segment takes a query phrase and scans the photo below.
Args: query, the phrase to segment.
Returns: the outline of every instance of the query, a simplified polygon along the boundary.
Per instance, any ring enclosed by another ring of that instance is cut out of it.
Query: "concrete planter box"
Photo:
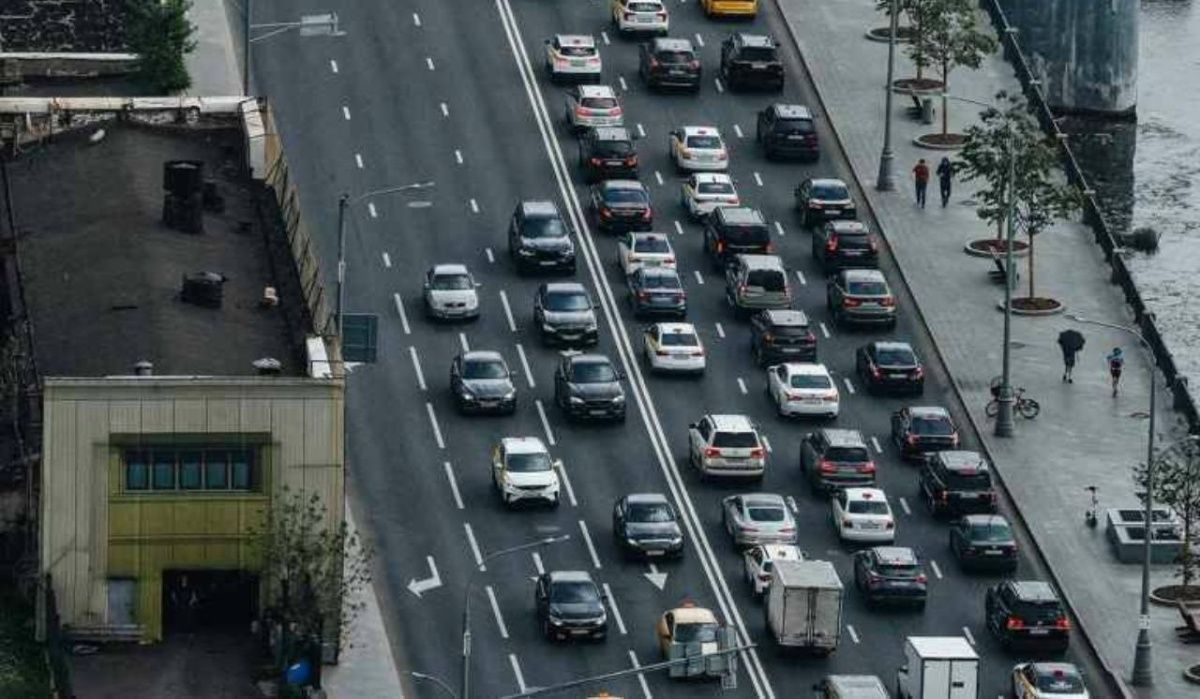
[[[1119,561],[1132,564],[1141,563],[1144,555],[1144,512],[1140,509],[1129,509],[1114,508],[1106,510],[1106,532],[1115,554]],[[1152,520],[1151,562],[1155,564],[1166,564],[1173,563],[1181,551],[1183,542],[1180,523],[1169,508],[1159,507],[1153,509]]]

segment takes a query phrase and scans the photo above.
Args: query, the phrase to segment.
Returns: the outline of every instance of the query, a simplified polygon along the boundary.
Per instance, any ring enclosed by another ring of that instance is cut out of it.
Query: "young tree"
[[[991,34],[980,29],[977,19],[978,6],[970,0],[925,0],[924,21],[921,32],[924,37],[924,52],[930,63],[940,67],[944,91],[949,89],[949,75],[952,69],[958,67],[979,68],[984,57],[994,52],[997,44]],[[942,104],[942,135],[948,134],[948,97],[943,93]]]
[[[1196,528],[1200,523],[1200,447],[1194,439],[1184,439],[1158,454],[1155,462],[1153,495],[1156,502],[1171,507],[1182,521],[1183,543],[1177,562],[1179,566],[1177,573],[1184,587],[1190,586],[1196,577],[1197,559],[1191,550]],[[1148,476],[1145,463],[1139,463],[1134,470],[1134,483],[1142,489],[1143,504]]]
[[[196,44],[192,38],[195,28],[186,17],[191,4],[188,0],[129,0],[127,4],[127,42],[131,50],[138,55],[135,78],[142,87],[156,95],[172,94],[186,89],[192,83],[184,62],[184,55],[194,50]]]
[[[899,12],[907,17],[911,40],[906,49],[906,53],[915,66],[917,80],[923,79],[923,70],[933,64],[926,48],[926,26],[924,19],[929,11],[929,7],[940,0],[896,0]],[[884,13],[890,20],[892,0],[877,0],[877,9]]]

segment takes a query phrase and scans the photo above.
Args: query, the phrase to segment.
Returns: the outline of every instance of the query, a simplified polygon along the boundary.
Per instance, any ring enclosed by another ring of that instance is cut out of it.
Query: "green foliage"
[[[949,73],[955,67],[979,68],[984,57],[996,51],[997,43],[990,33],[980,29],[977,18],[978,6],[970,0],[927,0],[924,24],[921,32],[924,36],[924,53],[931,63],[940,67],[944,91],[949,89]],[[948,99],[944,97],[942,101],[942,134],[948,133]]]
[[[906,53],[913,62],[916,68],[916,78],[923,78],[923,70],[934,64],[927,50],[926,23],[925,19],[929,14],[933,6],[942,0],[896,0],[899,13],[906,17],[911,33],[912,41],[906,45]],[[891,13],[891,0],[876,0],[877,9],[890,19]]]
[[[1181,578],[1184,586],[1189,586],[1196,577],[1197,558],[1192,551],[1194,530],[1200,522],[1200,446],[1193,439],[1183,439],[1159,454],[1155,461],[1153,492],[1155,502],[1172,508],[1182,521],[1183,545],[1177,562],[1178,566],[1177,576]],[[1147,481],[1146,463],[1139,463],[1134,470],[1134,482],[1141,489],[1143,504]]]
[[[131,50],[138,54],[135,77],[140,86],[154,95],[165,95],[179,92],[189,87],[191,82],[184,63],[184,55],[195,49],[195,43],[192,38],[195,28],[186,17],[191,4],[188,0],[127,0],[127,42]]]
[[[35,641],[33,632],[34,610],[19,597],[10,587],[0,588],[0,697],[51,697],[50,682],[42,646]]]

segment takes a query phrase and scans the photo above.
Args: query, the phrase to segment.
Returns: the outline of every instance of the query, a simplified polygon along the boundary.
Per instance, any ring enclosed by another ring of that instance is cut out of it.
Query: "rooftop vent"
[[[203,271],[183,275],[181,297],[182,302],[210,308],[218,308],[222,307],[223,291],[223,284],[226,280],[225,276],[219,273]]]
[[[153,363],[147,360],[141,360],[134,364],[134,374],[137,376],[149,376],[153,375]]]
[[[277,359],[269,357],[265,357],[251,362],[259,375],[270,376],[275,376],[281,374],[282,370],[282,363]]]

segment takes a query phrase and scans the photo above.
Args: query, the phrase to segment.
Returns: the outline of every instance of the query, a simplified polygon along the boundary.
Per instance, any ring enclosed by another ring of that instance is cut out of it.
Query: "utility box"
[[[842,623],[843,586],[832,563],[825,561],[807,561],[781,560],[775,562],[772,569],[772,579],[764,608],[768,629],[777,643],[782,647],[808,650],[819,655],[828,655],[835,650],[839,642]]]
[[[904,651],[906,663],[897,673],[897,694],[900,699],[979,699],[979,657],[971,645],[964,637],[909,637],[905,639]]]

